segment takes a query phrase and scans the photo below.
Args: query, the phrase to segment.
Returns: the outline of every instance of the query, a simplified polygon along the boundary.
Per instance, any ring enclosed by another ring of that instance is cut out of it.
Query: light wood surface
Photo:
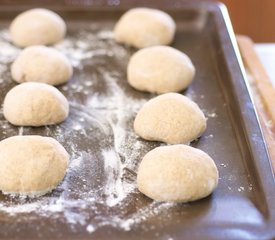
[[[273,166],[273,170],[275,173],[275,108],[275,91],[269,78],[263,66],[260,61],[254,48],[254,44],[250,38],[243,36],[237,36],[237,40],[244,64],[246,69],[250,84],[256,109],[265,139],[267,147]]]

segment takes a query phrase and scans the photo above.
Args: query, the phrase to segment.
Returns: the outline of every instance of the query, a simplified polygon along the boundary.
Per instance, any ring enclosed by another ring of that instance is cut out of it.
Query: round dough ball
[[[5,97],[4,101],[3,108],[4,117],[11,123],[15,125],[22,126],[37,126],[50,125],[59,123],[63,121],[67,118],[69,111],[69,105],[67,100],[63,94],[59,90],[54,87],[47,84],[42,83],[28,82],[16,86],[9,91]]]
[[[190,84],[194,77],[195,69],[189,57],[182,52],[178,50],[168,46],[155,46],[142,49],[135,53],[131,58],[128,65],[127,72],[127,76],[129,84],[137,90],[161,94],[159,93],[176,92],[183,90]]]
[[[33,136],[15,136],[2,140],[0,143],[0,190],[4,193],[25,195],[33,197],[42,195],[52,190],[61,182],[65,175],[68,164],[69,156],[68,154],[61,144],[54,139],[49,137]]]
[[[166,13],[162,11],[156,9],[144,8],[134,8],[124,13],[115,26],[114,31],[114,36],[116,41],[122,43],[128,44],[133,46],[137,48],[142,48],[155,45],[169,45],[173,41],[175,33],[176,25],[173,19]]]
[[[20,47],[25,47],[33,45],[40,45],[38,44],[44,45],[53,44],[58,42],[64,38],[66,31],[66,25],[64,21],[60,16],[53,12],[46,9],[38,8],[34,9],[28,10],[18,15],[12,22],[10,26],[10,31],[12,42],[16,45]]]
[[[139,111],[134,122],[134,130],[139,136],[147,140],[165,142],[171,144],[175,144],[182,143],[186,144],[198,138],[206,129],[206,119],[203,113],[195,102],[180,94],[176,93],[167,93],[152,99],[146,103],[144,105]]]
[[[175,145],[171,146],[166,146],[158,147],[147,153],[142,160],[139,167],[137,177],[137,182],[138,188],[142,193],[151,198],[158,201],[179,202],[189,202],[203,198],[211,194],[218,184],[218,170],[212,158],[204,152],[189,146],[183,145]]]
[[[47,83],[53,85],[58,85],[67,82],[71,78],[72,74],[72,67],[70,63],[66,57],[61,53],[55,49],[43,46],[30,46],[23,50],[19,55],[14,62],[11,67],[11,71],[12,77],[15,81],[19,83],[26,82],[40,82]]]

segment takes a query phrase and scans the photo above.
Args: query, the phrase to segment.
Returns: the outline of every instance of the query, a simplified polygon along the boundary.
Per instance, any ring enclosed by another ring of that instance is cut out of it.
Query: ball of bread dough
[[[70,63],[66,57],[60,52],[52,48],[47,47],[37,45],[39,46],[31,46],[24,49],[19,55],[14,62],[11,67],[11,71],[12,77],[15,81],[19,83],[32,81],[33,82],[42,82],[47,83],[53,85],[58,85],[67,82],[71,78],[72,74],[72,67]]]
[[[134,122],[134,130],[139,136],[147,140],[165,142],[171,144],[175,144],[182,143],[186,144],[198,138],[206,129],[206,119],[203,113],[195,102],[180,94],[176,93],[167,93],[152,99],[146,103],[144,105],[138,112]]]
[[[114,37],[117,42],[128,44],[133,46],[137,48],[142,48],[155,45],[168,45],[173,41],[175,33],[176,25],[173,19],[166,13],[162,11],[156,9],[144,8],[134,8],[124,13],[115,26],[114,31]]]
[[[33,45],[40,45],[38,44],[44,45],[53,44],[58,42],[65,37],[66,29],[66,25],[64,21],[60,16],[53,12],[46,9],[38,8],[34,9],[28,10],[18,15],[12,22],[10,26],[10,33],[12,42],[16,45],[20,47],[25,47]]]
[[[182,90],[186,88],[190,84],[193,79],[195,73],[195,69],[189,57],[182,52],[178,50],[168,46],[155,46],[142,49],[135,53],[131,58],[128,65],[127,72],[127,76],[129,84],[133,87],[138,90],[143,91],[154,93],[158,93],[177,92]]]
[[[142,160],[139,167],[137,177],[137,182],[138,188],[142,193],[151,198],[158,201],[179,202],[189,202],[203,198],[211,194],[218,184],[218,170],[212,158],[204,152],[189,146],[183,145],[175,145],[171,146],[166,146],[158,147],[147,153]]]
[[[54,139],[49,137],[33,136],[15,136],[2,140],[0,143],[0,189],[3,193],[26,195],[32,197],[42,195],[52,190],[61,182],[65,175],[68,164],[69,156],[68,154],[61,144]]]
[[[4,117],[11,123],[15,125],[22,126],[39,126],[55,124],[59,123],[63,121],[67,118],[69,111],[69,105],[67,100],[63,94],[59,90],[52,86],[47,84],[42,83],[28,82],[16,86],[9,91],[5,97],[4,101],[3,108]]]

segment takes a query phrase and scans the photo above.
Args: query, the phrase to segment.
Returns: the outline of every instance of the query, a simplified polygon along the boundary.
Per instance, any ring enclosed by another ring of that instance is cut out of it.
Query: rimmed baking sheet
[[[10,125],[0,114],[0,139],[15,135],[37,134],[54,137],[63,144],[71,155],[69,170],[63,183],[53,192],[37,199],[19,199],[0,195],[0,238],[36,238],[85,239],[90,237],[97,239],[185,239],[248,239],[271,238],[275,236],[274,225],[275,203],[274,180],[265,146],[250,97],[244,80],[231,37],[231,31],[224,8],[214,4],[186,4],[170,5],[162,1],[155,7],[164,9],[174,17],[177,23],[177,32],[173,47],[183,51],[189,55],[197,70],[194,82],[183,94],[196,101],[203,110],[208,119],[207,130],[200,139],[190,144],[205,151],[216,161],[220,174],[219,187],[210,197],[193,203],[185,204],[160,203],[154,202],[137,191],[135,182],[138,163],[146,152],[160,144],[143,141],[134,134],[132,127],[134,117],[139,108],[154,95],[139,92],[128,86],[126,79],[126,67],[131,54],[137,50],[115,43],[112,37],[113,26],[125,9],[135,5],[128,3],[109,7],[76,5],[71,4],[60,6],[49,4],[49,8],[57,11],[67,21],[68,33],[64,41],[54,46],[68,56],[74,67],[74,78],[67,84],[57,87],[69,98],[71,110],[69,118],[60,125],[40,128],[16,127]],[[2,102],[7,91],[15,85],[10,76],[9,66],[20,50],[10,43],[7,27],[13,17],[23,9],[34,7],[30,5],[26,7],[2,7],[0,19],[0,97]]]

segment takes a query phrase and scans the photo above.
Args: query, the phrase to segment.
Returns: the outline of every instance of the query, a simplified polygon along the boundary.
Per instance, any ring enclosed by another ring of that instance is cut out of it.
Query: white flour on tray
[[[0,129],[3,138],[15,135],[40,134],[54,137],[63,145],[71,155],[71,160],[65,180],[51,193],[36,199],[15,198],[2,196],[0,203],[0,215],[7,215],[15,221],[20,218],[21,214],[35,218],[51,218],[55,221],[63,221],[73,229],[77,227],[91,233],[104,226],[112,226],[126,231],[174,206],[173,204],[153,202],[140,194],[136,189],[136,173],[138,164],[144,154],[157,145],[143,141],[134,134],[132,127],[134,116],[139,109],[152,95],[135,92],[131,97],[127,92],[130,88],[126,83],[125,67],[130,57],[131,51],[123,46],[116,44],[112,38],[112,33],[109,27],[103,30],[92,25],[88,29],[76,30],[68,33],[68,37],[54,47],[67,55],[74,67],[74,77],[69,83],[59,87],[69,100],[71,109],[69,118],[62,124],[55,126],[41,128],[19,127],[11,126],[3,117],[1,107]],[[0,33],[0,87],[10,89],[14,84],[11,79],[9,67],[20,51],[10,43],[8,31],[3,29]],[[128,210],[130,204],[135,206],[135,201],[140,201],[142,207],[136,211]]]

